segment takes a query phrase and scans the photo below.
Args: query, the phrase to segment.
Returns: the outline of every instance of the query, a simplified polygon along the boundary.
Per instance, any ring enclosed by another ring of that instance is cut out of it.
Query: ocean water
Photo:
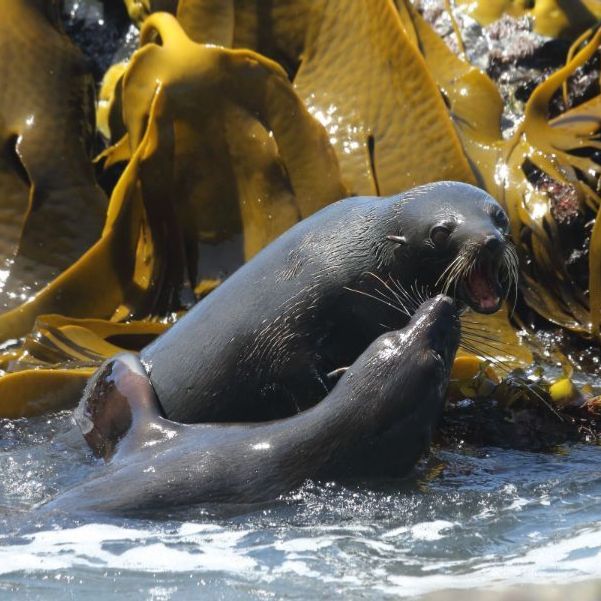
[[[580,444],[558,448],[551,454],[489,448],[434,449],[411,478],[368,486],[319,485],[311,482],[278,503],[256,507],[228,508],[218,514],[197,508],[174,514],[158,514],[139,519],[63,516],[44,514],[37,506],[97,469],[68,411],[41,418],[0,423],[0,598],[47,599],[198,599],[315,599],[414,598],[450,589],[470,591],[528,584],[569,584],[601,578],[601,447]]]

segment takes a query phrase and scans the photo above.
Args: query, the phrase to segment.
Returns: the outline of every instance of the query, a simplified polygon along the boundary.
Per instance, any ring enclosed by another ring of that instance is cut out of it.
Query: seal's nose
[[[451,297],[441,294],[440,294],[431,299],[431,303],[433,310],[440,312],[445,315],[452,315],[455,311],[455,303]]]
[[[452,298],[442,294],[438,295],[423,302],[415,312],[411,319],[411,324],[420,329],[428,329],[434,323],[438,321],[445,322],[453,321],[457,318],[457,308],[455,302]]]
[[[502,242],[500,238],[494,234],[491,234],[484,239],[483,244],[487,251],[492,254],[496,253],[501,248]]]
[[[456,350],[458,343],[460,328],[458,313],[455,303],[450,297],[443,295],[438,295],[423,305],[421,306],[426,308],[428,317],[424,325],[427,325],[427,334],[426,338],[431,348],[450,361]]]

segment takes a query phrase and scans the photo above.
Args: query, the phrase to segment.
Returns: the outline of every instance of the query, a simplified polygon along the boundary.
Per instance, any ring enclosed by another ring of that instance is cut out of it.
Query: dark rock
[[[131,23],[123,2],[119,0],[65,0],[63,15],[64,26],[67,33],[80,48],[88,60],[96,82],[100,83],[105,72],[113,63],[128,57],[138,45],[138,31]]]

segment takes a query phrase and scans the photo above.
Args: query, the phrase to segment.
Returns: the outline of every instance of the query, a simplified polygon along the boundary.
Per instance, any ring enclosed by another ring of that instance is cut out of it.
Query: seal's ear
[[[401,235],[388,235],[386,236],[387,240],[394,242],[398,244],[403,245],[407,242],[405,237]]]
[[[168,431],[175,431],[178,427],[161,418],[158,400],[147,375],[137,356],[131,353],[122,353],[106,361],[89,381],[81,400],[74,414],[75,419],[94,454],[108,462],[137,451],[147,443],[156,442],[164,438]]]

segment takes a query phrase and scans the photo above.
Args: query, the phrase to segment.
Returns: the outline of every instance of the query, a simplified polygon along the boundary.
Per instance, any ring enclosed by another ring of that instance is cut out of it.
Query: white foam
[[[569,581],[582,580],[601,577],[601,528],[589,528],[570,538],[557,541],[530,550],[520,556],[507,559],[501,559],[494,557],[485,557],[481,563],[471,567],[469,572],[429,574],[423,577],[417,576],[389,575],[387,584],[377,588],[387,594],[408,596],[418,595],[445,589],[498,588],[516,584],[560,584]]]
[[[422,522],[409,527],[399,527],[388,532],[383,535],[384,538],[397,538],[404,535],[408,535],[415,540],[432,541],[443,539],[446,534],[450,534],[449,530],[453,529],[458,524],[444,520],[435,520],[428,522]]]
[[[33,572],[64,569],[75,567],[114,568],[126,570],[183,572],[187,571],[230,572],[243,573],[256,568],[257,562],[237,548],[237,543],[248,533],[243,531],[226,531],[200,525],[185,524],[171,533],[125,528],[104,524],[90,524],[76,528],[39,532],[25,537],[28,543],[0,546],[0,575],[21,571]],[[117,551],[107,548],[107,544],[114,545],[118,543],[128,544],[129,548]],[[174,548],[178,543],[186,543],[185,548]]]
[[[279,541],[273,544],[273,548],[280,551],[297,553],[308,552],[313,552],[319,549],[331,546],[334,542],[343,537],[339,536],[328,536],[326,537],[320,537],[319,539],[303,537],[301,538],[296,538],[284,541]]]
[[[221,527],[215,524],[185,523],[173,528],[132,528],[106,524],[90,524],[75,528],[44,531],[25,536],[16,544],[0,538],[0,575],[21,571],[29,573],[46,573],[77,568],[110,569],[125,571],[188,573],[218,573],[266,583],[292,576],[318,584],[340,582],[340,570],[323,562],[325,557],[335,558],[336,565],[357,565],[357,557],[365,556],[358,546],[374,550],[381,559],[377,570],[373,565],[354,570],[347,585],[398,597],[418,595],[443,589],[498,588],[516,584],[552,584],[601,577],[601,524],[585,529],[570,537],[541,544],[534,537],[530,548],[520,555],[501,557],[489,554],[480,557],[477,562],[432,558],[425,560],[412,554],[412,543],[418,541],[437,541],[452,537],[459,524],[443,520],[434,520],[391,530],[374,538],[350,530],[338,529],[339,534],[308,531],[295,538],[267,543],[255,539],[253,530]],[[412,565],[411,576],[399,573],[399,561],[406,568]],[[169,594],[167,590],[156,589],[155,599]]]
[[[299,576],[314,578],[320,578],[321,574],[318,572],[310,569],[306,563],[301,561],[295,560],[287,560],[279,567],[274,570],[275,574],[280,574],[293,573]]]

